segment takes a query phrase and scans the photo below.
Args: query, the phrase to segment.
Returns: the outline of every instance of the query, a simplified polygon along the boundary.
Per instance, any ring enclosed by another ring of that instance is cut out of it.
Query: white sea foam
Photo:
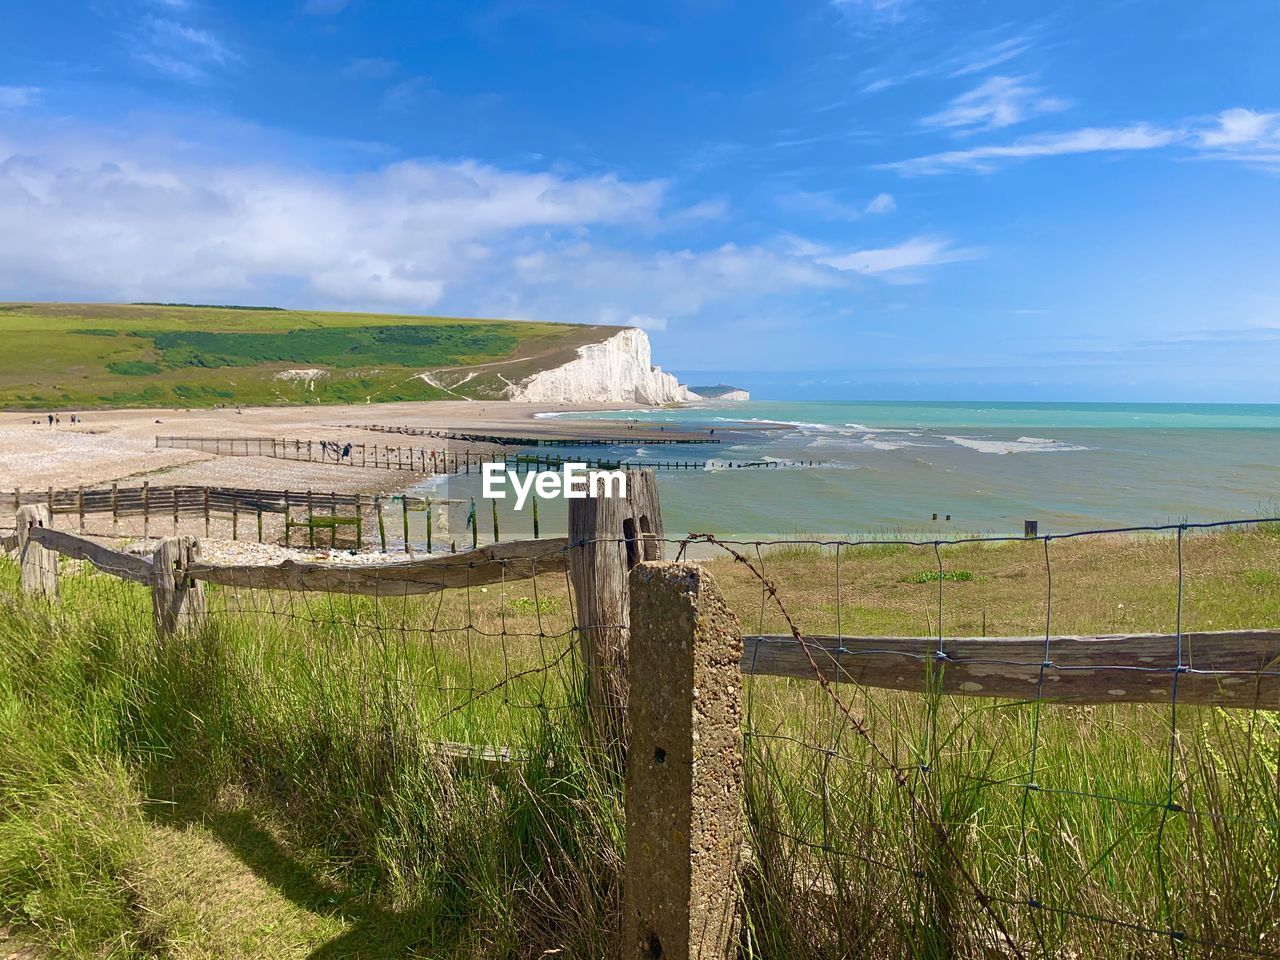
[[[908,439],[895,437],[881,437],[875,434],[855,435],[846,435],[841,436],[821,435],[814,437],[805,445],[810,448],[851,450],[868,448],[881,451],[890,451],[910,447],[926,447],[931,445]]]
[[[946,435],[944,438],[960,446],[980,452],[996,454],[1049,452],[1066,452],[1087,450],[1087,447],[1067,443],[1050,438],[1020,437],[1016,440],[1005,440],[990,438],[980,438]]]

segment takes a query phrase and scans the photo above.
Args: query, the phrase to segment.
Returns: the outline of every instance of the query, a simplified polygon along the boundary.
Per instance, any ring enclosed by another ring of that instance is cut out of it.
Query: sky
[[[657,363],[698,380],[726,380],[776,397],[1280,402],[1280,9],[1274,0],[1131,0],[1029,4],[1015,0],[695,0],[624,3],[607,0],[46,0],[6,2],[0,57],[0,300],[187,301],[639,325],[650,333]]]

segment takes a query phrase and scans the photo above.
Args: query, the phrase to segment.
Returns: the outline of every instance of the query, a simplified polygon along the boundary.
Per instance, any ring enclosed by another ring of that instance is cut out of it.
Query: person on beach
[[[48,416],[48,423],[51,427],[54,424],[55,418],[51,412]]]

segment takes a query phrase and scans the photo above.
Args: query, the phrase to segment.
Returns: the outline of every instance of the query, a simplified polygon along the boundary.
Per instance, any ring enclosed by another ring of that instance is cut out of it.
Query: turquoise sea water
[[[660,488],[668,536],[704,531],[747,538],[899,531],[938,536],[966,533],[1018,534],[1025,518],[1038,519],[1042,532],[1280,515],[1280,405],[782,402],[753,401],[676,409],[565,415],[577,419],[638,419],[685,428],[719,428],[725,442],[715,445],[593,448],[582,455],[661,459],[820,460],[821,466],[772,470],[717,470],[660,474]],[[764,429],[741,435],[723,433],[724,426],[744,423]],[[548,504],[547,521],[554,524],[562,510]]]

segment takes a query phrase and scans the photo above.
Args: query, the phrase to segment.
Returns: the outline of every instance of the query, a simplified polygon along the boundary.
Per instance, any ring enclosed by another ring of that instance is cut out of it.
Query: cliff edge
[[[558,366],[537,372],[521,381],[511,384],[507,399],[525,402],[609,403],[615,402],[654,405],[689,401],[698,399],[673,376],[652,365],[651,348],[647,335],[637,328],[625,328],[603,340],[578,347],[576,357]]]

